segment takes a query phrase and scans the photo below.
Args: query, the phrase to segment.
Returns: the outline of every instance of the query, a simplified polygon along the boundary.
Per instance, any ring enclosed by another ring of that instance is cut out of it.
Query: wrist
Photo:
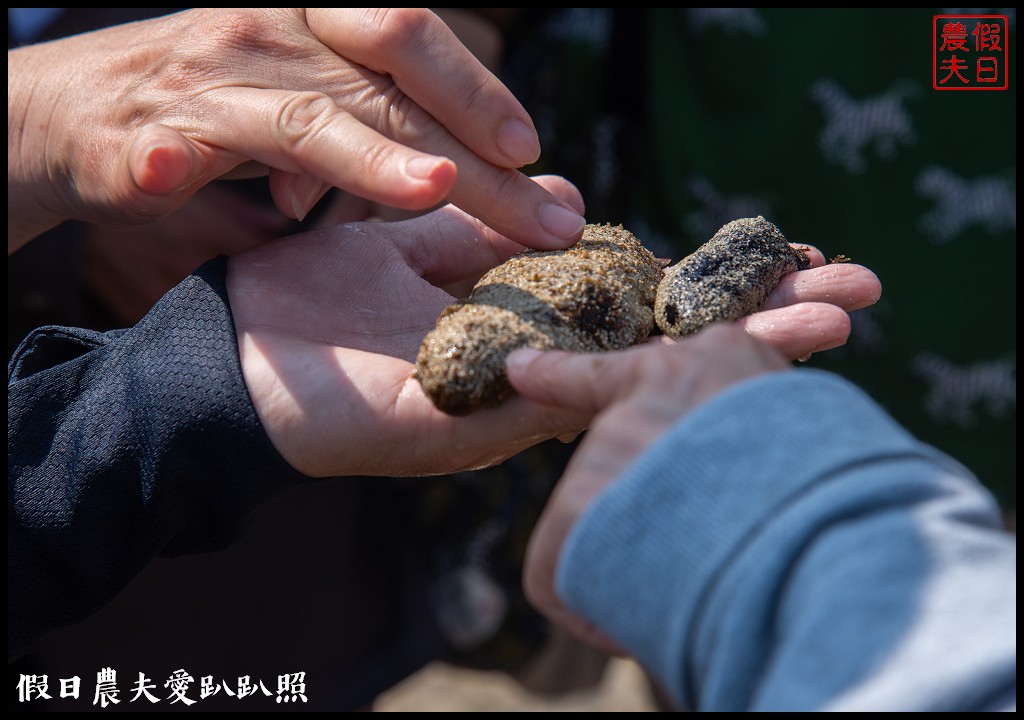
[[[8,253],[12,252],[36,236],[70,218],[71,214],[61,209],[65,204],[56,182],[69,177],[65,167],[51,167],[54,160],[65,156],[59,147],[55,147],[54,139],[59,136],[60,109],[69,105],[60,101],[61,92],[54,84],[67,82],[68,78],[50,66],[48,45],[39,45],[8,52]]]

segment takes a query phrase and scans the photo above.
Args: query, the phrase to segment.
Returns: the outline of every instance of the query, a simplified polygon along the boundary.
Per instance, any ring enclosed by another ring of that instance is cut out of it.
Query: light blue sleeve
[[[1015,540],[1001,529],[1000,513],[989,495],[961,465],[911,437],[860,390],[834,375],[805,369],[758,377],[729,389],[679,422],[593,503],[571,532],[560,559],[556,586],[565,604],[612,636],[664,684],[681,708],[703,710],[982,710],[1015,708],[1016,582]]]

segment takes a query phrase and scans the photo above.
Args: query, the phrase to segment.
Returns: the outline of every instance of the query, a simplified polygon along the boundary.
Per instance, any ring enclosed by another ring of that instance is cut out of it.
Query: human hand
[[[294,468],[309,476],[438,474],[491,465],[542,440],[582,430],[589,416],[570,410],[557,412],[524,398],[514,398],[496,409],[479,411],[471,417],[452,417],[436,409],[412,375],[418,348],[442,310],[455,300],[442,287],[475,278],[523,248],[450,205],[427,215],[398,223],[359,223],[292,236],[260,246],[230,259],[227,286],[238,339],[244,377],[257,414],[275,447]],[[537,180],[550,190],[574,203],[575,189],[563,179],[550,177]]]
[[[596,627],[564,606],[555,588],[556,571],[562,548],[573,526],[593,502],[650,445],[685,415],[730,385],[763,373],[787,370],[790,366],[776,350],[754,339],[736,324],[717,324],[677,342],[662,336],[645,344],[614,353],[578,354],[559,352],[518,351],[508,359],[509,379],[520,395],[559,412],[572,411],[597,415],[549,500],[530,539],[524,567],[524,591],[532,605],[551,620],[579,638],[611,654],[623,654],[618,645]]]
[[[735,323],[714,325],[691,337],[676,342],[665,337],[655,338],[644,345],[615,353],[583,355],[555,352],[520,351],[509,356],[508,374],[511,384],[522,396],[561,411],[574,410],[597,417],[568,466],[531,537],[524,570],[524,586],[531,603],[552,620],[584,640],[610,653],[622,652],[614,642],[563,605],[554,587],[555,573],[563,543],[575,522],[596,498],[649,446],[686,414],[731,385],[762,373],[789,369],[786,358],[795,359],[845,343],[850,327],[846,312],[873,304],[882,292],[876,276],[861,265],[826,264],[820,252],[810,248],[811,269],[787,275],[769,297],[765,310]]]
[[[228,173],[251,175],[269,166],[271,192],[281,212],[300,219],[332,185],[390,206],[424,210],[447,198],[504,235],[533,248],[564,247],[579,237],[583,224],[579,209],[552,195],[514,169],[535,160],[541,151],[531,119],[509,91],[471,55],[439,18],[425,9],[199,9],[9,51],[9,252],[38,233],[68,218],[119,224],[151,220],[180,206],[201,186]]]

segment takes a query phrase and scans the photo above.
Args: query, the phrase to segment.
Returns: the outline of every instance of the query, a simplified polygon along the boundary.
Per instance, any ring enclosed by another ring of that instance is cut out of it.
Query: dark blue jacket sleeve
[[[32,333],[15,352],[8,369],[8,461],[9,475],[8,616],[9,660],[20,656],[49,631],[82,620],[111,600],[154,556],[221,549],[240,535],[251,509],[287,487],[309,481],[280,458],[258,421],[244,382],[225,283],[226,258],[207,263],[169,293],[132,329],[103,333],[58,327],[44,327]]]

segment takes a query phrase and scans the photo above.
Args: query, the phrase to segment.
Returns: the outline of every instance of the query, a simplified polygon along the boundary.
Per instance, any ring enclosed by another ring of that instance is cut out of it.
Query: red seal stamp
[[[1008,86],[1008,18],[1004,15],[938,15],[933,17],[933,89],[938,90],[1006,90]]]

